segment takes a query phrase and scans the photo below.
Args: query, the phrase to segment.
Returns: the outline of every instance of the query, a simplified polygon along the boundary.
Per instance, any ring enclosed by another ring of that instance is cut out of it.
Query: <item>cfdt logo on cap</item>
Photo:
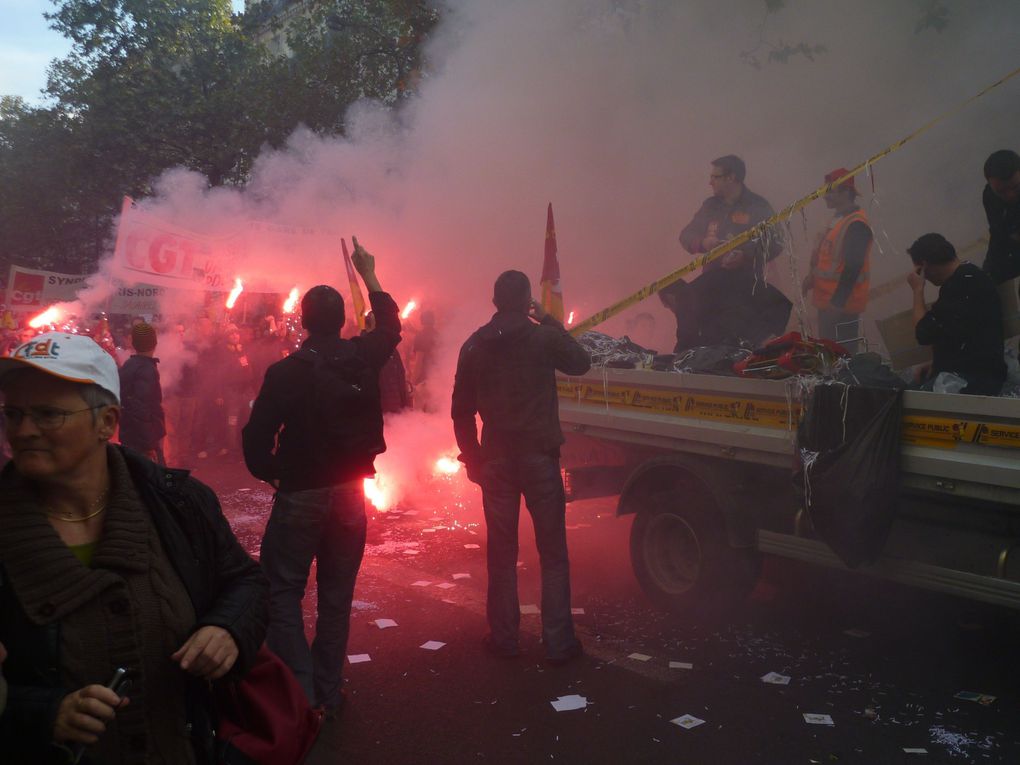
[[[60,345],[51,339],[41,342],[31,342],[24,345],[18,350],[17,355],[27,358],[33,359],[40,358],[58,358]]]

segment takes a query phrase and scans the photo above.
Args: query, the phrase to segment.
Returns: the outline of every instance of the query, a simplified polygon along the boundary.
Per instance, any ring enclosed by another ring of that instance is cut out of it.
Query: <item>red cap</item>
[[[825,183],[831,183],[847,175],[849,170],[841,167],[836,169],[825,175]],[[848,189],[855,194],[858,194],[855,184],[854,179],[852,176],[845,181],[834,188],[837,189]]]

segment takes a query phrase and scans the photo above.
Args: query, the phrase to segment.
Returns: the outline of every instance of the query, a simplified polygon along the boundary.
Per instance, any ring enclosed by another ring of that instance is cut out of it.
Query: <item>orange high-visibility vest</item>
[[[842,254],[842,250],[847,230],[852,223],[859,222],[868,225],[867,217],[862,209],[857,210],[833,221],[821,242],[813,260],[813,303],[818,308],[831,308],[831,300],[839,284],[845,264]],[[868,245],[863,264],[851,293],[841,310],[847,313],[860,314],[865,310],[870,286],[870,256],[874,238]]]

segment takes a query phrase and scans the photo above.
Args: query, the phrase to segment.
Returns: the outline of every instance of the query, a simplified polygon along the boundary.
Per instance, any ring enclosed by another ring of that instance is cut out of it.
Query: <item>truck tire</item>
[[[723,516],[706,492],[686,488],[659,492],[649,497],[639,510],[632,526],[630,541],[632,567],[641,588],[652,601],[668,610],[709,614],[721,613],[741,601],[751,589],[760,571],[760,556],[754,548],[739,549],[729,546]]]

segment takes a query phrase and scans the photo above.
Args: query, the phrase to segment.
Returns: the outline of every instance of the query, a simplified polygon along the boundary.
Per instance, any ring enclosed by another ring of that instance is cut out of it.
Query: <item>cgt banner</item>
[[[113,262],[113,274],[127,283],[139,282],[160,287],[225,292],[231,289],[235,278],[241,278],[247,292],[277,292],[281,286],[276,282],[281,263],[299,263],[310,273],[339,273],[339,234],[321,229],[248,220],[238,223],[236,230],[226,234],[214,235],[196,232],[158,218],[136,207],[130,198],[125,198],[118,227]]]
[[[86,281],[91,275],[69,274],[12,266],[9,274],[8,307],[14,312],[40,312],[54,303],[74,301],[79,291],[86,286]],[[103,309],[111,313],[134,314],[156,314],[160,312],[160,300],[167,292],[166,288],[147,284],[135,284],[131,286],[117,285],[116,290]]]
[[[54,303],[74,300],[79,289],[83,287],[89,275],[66,274],[25,268],[12,265],[10,271],[8,285],[9,308],[15,312],[40,311]]]

